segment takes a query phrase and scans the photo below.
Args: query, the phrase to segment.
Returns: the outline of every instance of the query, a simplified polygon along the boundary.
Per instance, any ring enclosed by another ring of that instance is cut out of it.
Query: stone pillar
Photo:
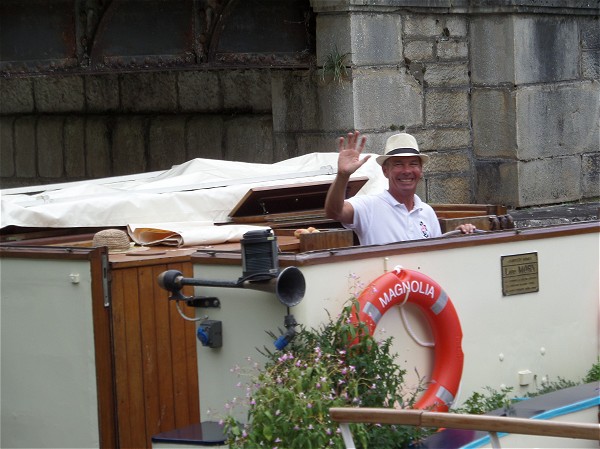
[[[352,6],[339,2],[342,6],[332,8],[332,1],[313,1],[312,5],[317,13],[317,62],[322,71],[328,59],[334,60],[341,55],[345,55],[344,63],[348,70],[348,77],[339,81],[331,78],[331,73],[325,71],[324,81],[320,83],[318,91],[321,123],[322,129],[340,134],[357,128],[369,137],[368,151],[380,153],[386,138],[398,130],[420,125],[423,121],[423,104],[422,87],[412,74],[408,73],[404,65],[402,34],[402,15],[394,13],[387,8],[372,6]]]
[[[485,14],[473,18],[470,25],[472,80],[473,145],[476,162],[477,202],[504,203],[515,207],[564,202],[598,196],[598,173],[588,172],[597,162],[600,145],[600,86],[598,74],[589,69],[590,52],[585,40],[595,33],[585,33],[595,22],[584,17],[532,14]],[[596,182],[595,192],[591,191],[594,177]]]
[[[368,137],[366,152],[383,153],[386,139],[394,133],[405,131],[415,135],[422,149],[432,157],[426,168],[425,179],[417,193],[429,202],[466,203],[473,201],[472,167],[470,154],[468,53],[467,22],[464,16],[448,13],[448,4],[442,0],[430,1],[425,9],[421,4],[409,5],[407,1],[372,2],[312,0],[311,4],[316,14],[317,26],[316,49],[317,63],[321,71],[336,56],[344,55],[349,77],[337,82],[325,71],[325,81],[318,86],[319,126],[330,134],[329,151],[335,150],[334,138],[356,128]]]

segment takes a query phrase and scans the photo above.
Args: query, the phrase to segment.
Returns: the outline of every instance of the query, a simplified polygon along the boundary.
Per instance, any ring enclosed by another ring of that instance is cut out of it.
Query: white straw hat
[[[421,158],[422,163],[428,162],[429,156],[420,152],[418,146],[416,139],[412,135],[405,133],[400,133],[391,136],[387,139],[385,149],[385,154],[377,157],[376,160],[379,165],[383,165],[386,160],[391,157],[399,157],[416,156]]]

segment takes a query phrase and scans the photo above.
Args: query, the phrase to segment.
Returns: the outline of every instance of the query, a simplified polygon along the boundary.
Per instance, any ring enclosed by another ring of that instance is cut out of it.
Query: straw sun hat
[[[97,232],[94,236],[92,242],[92,246],[97,247],[101,247],[105,246],[108,247],[109,253],[123,253],[133,249],[127,233],[124,231],[117,229],[107,229]]]
[[[379,165],[383,165],[384,162],[391,157],[410,156],[418,156],[421,160],[422,163],[428,162],[429,156],[420,152],[418,146],[416,139],[412,135],[405,133],[400,133],[391,136],[387,139],[385,149],[385,154],[377,157],[376,160]]]

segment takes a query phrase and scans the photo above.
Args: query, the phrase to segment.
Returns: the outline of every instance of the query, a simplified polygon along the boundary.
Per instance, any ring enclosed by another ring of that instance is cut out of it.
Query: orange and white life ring
[[[369,284],[358,298],[359,312],[351,314],[355,325],[358,320],[367,324],[370,334],[373,335],[378,322],[387,311],[408,302],[416,305],[422,310],[432,330],[434,345],[434,364],[428,388],[413,407],[434,411],[447,411],[457,394],[462,374],[464,357],[461,346],[462,332],[457,313],[450,299],[443,289],[434,280],[419,272],[397,267],[392,271],[384,274]]]

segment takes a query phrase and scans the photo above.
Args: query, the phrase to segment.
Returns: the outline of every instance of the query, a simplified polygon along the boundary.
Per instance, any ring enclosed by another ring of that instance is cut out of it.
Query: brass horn
[[[286,268],[279,272],[278,276],[265,281],[257,281],[245,280],[240,287],[251,289],[270,292],[274,293],[281,303],[289,307],[295,306],[301,302],[305,294],[306,286],[305,279],[301,271],[296,267],[291,266]]]
[[[193,278],[185,278],[182,273],[176,270],[168,270],[160,274],[157,279],[160,287],[172,293],[169,299],[182,300],[189,299],[182,295],[181,290],[185,285],[218,287],[241,288],[250,289],[274,293],[280,302],[287,307],[291,307],[300,303],[305,295],[306,287],[305,279],[302,273],[297,267],[291,266],[280,271],[277,276],[273,276],[266,279],[262,277],[258,280],[254,280],[250,277],[240,279],[236,282],[225,281],[205,280]]]

